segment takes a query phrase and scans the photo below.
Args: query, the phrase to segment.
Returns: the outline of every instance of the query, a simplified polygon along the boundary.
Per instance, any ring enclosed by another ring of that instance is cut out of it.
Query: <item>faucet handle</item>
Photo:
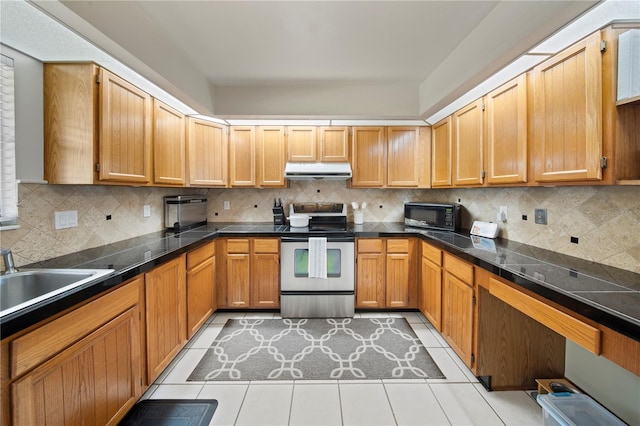
[[[13,255],[11,249],[0,249],[0,253],[2,256],[5,268],[3,274],[13,273],[18,272],[18,270],[15,266]]]

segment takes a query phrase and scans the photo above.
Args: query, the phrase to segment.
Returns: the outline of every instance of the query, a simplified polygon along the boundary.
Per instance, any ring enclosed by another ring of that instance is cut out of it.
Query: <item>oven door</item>
[[[324,292],[347,291],[353,292],[355,287],[354,270],[354,237],[328,239],[326,246],[327,272],[327,278],[309,278],[308,267],[309,244],[307,238],[287,237],[282,237],[281,248],[281,292]]]

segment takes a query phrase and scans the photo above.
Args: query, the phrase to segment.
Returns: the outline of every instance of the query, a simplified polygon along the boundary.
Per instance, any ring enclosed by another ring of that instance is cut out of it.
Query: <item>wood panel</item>
[[[521,292],[514,288],[495,279],[491,278],[489,292],[494,296],[563,336],[573,341],[598,356],[601,352],[601,332],[596,328],[548,305],[541,301]]]
[[[185,254],[173,260],[165,263],[145,274],[146,325],[147,345],[147,383],[151,384],[181,349],[186,342],[187,331],[186,320],[186,292],[185,285],[186,271]]]
[[[279,238],[254,238],[253,241],[253,251],[256,253],[279,253],[280,242]]]
[[[215,281],[216,271],[215,258],[213,255],[198,264],[187,271],[186,297],[187,301],[187,338],[191,338],[212,314],[215,309],[215,291],[216,293]]]
[[[485,113],[486,129],[487,171],[486,176],[488,184],[522,183],[527,181],[527,165],[528,161],[527,148],[527,74],[523,74],[498,88],[486,95],[486,109]]]
[[[153,138],[154,166],[153,181],[157,184],[184,186],[186,183],[186,134],[185,117],[182,113],[153,98],[153,119],[154,125]]]
[[[357,253],[357,272],[356,295],[356,307],[361,308],[381,308],[385,306],[385,268],[384,253]]]
[[[640,342],[623,335],[607,327],[600,325],[599,327],[602,333],[602,356],[612,361],[633,373],[637,376],[640,376]]]
[[[287,133],[288,157],[288,161],[297,162],[313,162],[318,159],[317,146],[317,127],[313,126],[288,126],[286,131]]]
[[[389,253],[387,250],[386,259],[386,307],[395,308],[402,308],[409,307],[409,291],[410,281],[409,274],[411,265],[409,253]]]
[[[226,242],[226,253],[243,253],[248,254],[250,251],[250,239],[228,239]]]
[[[353,171],[352,184],[353,187],[381,187],[385,186],[386,180],[386,155],[385,132],[384,127],[354,127],[352,135],[352,167]]]
[[[410,247],[410,239],[406,238],[390,238],[386,240],[386,253],[409,253]]]
[[[387,186],[392,187],[418,187],[420,183],[420,170],[421,160],[419,142],[419,132],[417,127],[387,127]]]
[[[422,242],[421,273],[420,272],[419,303],[419,307],[421,311],[425,316],[437,330],[441,331],[442,305],[442,268],[440,267],[441,259],[441,251],[430,245]],[[437,260],[436,264],[433,260]]]
[[[226,303],[229,308],[246,308],[250,307],[250,281],[251,277],[250,272],[250,254],[228,253],[226,257],[227,294],[227,299]]]
[[[365,252],[370,253],[382,253],[384,250],[384,241],[381,239],[359,238],[357,240],[357,253],[363,253]]]
[[[251,261],[252,278],[251,283],[251,307],[256,308],[262,308],[277,309],[280,305],[279,301],[280,297],[280,262],[278,253],[253,253]]]
[[[473,266],[467,262],[457,257],[446,252],[443,252],[443,265],[446,270],[461,279],[469,285],[473,285]]]
[[[422,256],[426,258],[433,263],[439,266],[443,265],[442,264],[442,250],[431,245],[423,241],[421,243],[421,252]]]
[[[284,177],[284,173],[286,154],[285,131],[284,126],[261,126],[257,128],[257,157],[256,161],[257,169],[257,186],[262,187],[283,188],[287,186],[287,182]]]
[[[443,335],[447,341],[469,368],[473,367],[472,359],[473,339],[473,304],[474,290],[470,285],[459,279],[445,270],[443,277],[443,292],[442,323]]]
[[[104,69],[100,69],[100,130],[99,157],[100,166],[99,175],[100,180],[124,182],[147,183],[151,182],[151,168],[152,156],[151,151],[152,129],[152,101],[151,96],[128,82]]]
[[[455,112],[452,117],[453,139],[453,183],[458,186],[479,185],[483,184],[483,145],[484,141],[483,128],[483,109],[482,98]]]
[[[205,120],[190,117],[188,121],[187,144],[188,186],[219,187],[228,187],[228,127]]]
[[[452,175],[451,171],[452,161],[452,153],[453,145],[452,141],[451,116],[448,117],[435,124],[432,128],[431,147],[431,156],[432,160],[431,167],[432,174],[431,181],[431,187],[447,187],[452,186]]]
[[[602,178],[600,163],[603,148],[602,127],[602,62],[600,50],[601,35],[599,31],[590,36],[534,68],[535,86],[534,109],[533,113],[535,126],[534,139],[535,180],[539,182],[597,180]]]
[[[319,137],[320,143],[320,160],[324,162],[349,162],[349,127],[342,127],[324,126],[319,128],[320,133]]]
[[[58,64],[44,63],[43,67],[44,105],[44,179],[53,184],[92,184],[97,177],[94,166],[98,161],[98,86],[96,80],[99,70],[95,64]]]
[[[254,126],[230,126],[229,154],[230,186],[235,187],[252,187],[256,186],[256,132]]]
[[[190,270],[211,258],[215,255],[215,242],[211,241],[197,248],[192,250],[187,253],[187,270]]]

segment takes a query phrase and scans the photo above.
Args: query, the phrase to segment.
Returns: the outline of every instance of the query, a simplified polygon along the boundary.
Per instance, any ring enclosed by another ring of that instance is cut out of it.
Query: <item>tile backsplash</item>
[[[540,187],[418,190],[370,189],[349,189],[344,182],[325,181],[309,182],[292,182],[288,189],[196,189],[24,184],[19,185],[19,229],[0,232],[0,243],[3,248],[12,248],[17,266],[78,251],[161,230],[163,226],[163,195],[197,194],[209,197],[209,222],[271,222],[273,198],[281,198],[287,209],[291,202],[319,201],[368,203],[363,220],[370,222],[398,222],[403,220],[403,202],[409,201],[459,202],[464,206],[463,226],[468,228],[473,220],[495,221],[500,206],[508,207],[507,221],[499,225],[501,237],[588,260],[640,273],[640,187],[626,186],[590,187]],[[78,210],[78,227],[54,230],[54,211]],[[534,208],[547,208],[548,225],[534,224]],[[151,205],[151,217],[143,217],[143,205]],[[571,237],[578,237],[578,244],[571,243]],[[229,210],[224,209],[224,201],[229,201]],[[350,208],[348,220],[353,220]]]

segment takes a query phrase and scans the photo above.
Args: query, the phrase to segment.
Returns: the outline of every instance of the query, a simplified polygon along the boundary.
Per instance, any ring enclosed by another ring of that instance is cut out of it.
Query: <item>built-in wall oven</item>
[[[309,226],[304,228],[290,228],[286,235],[281,236],[281,315],[285,318],[350,317],[354,316],[355,270],[354,255],[355,235],[347,231],[346,216],[346,205],[335,204],[333,215],[329,213],[325,202],[319,205],[316,212],[307,202],[303,213],[310,215]],[[318,256],[317,251],[310,246],[319,242],[323,252],[319,255],[323,258],[321,264],[326,266],[326,273],[319,273],[313,269],[314,256]],[[341,214],[334,214],[339,210]]]

